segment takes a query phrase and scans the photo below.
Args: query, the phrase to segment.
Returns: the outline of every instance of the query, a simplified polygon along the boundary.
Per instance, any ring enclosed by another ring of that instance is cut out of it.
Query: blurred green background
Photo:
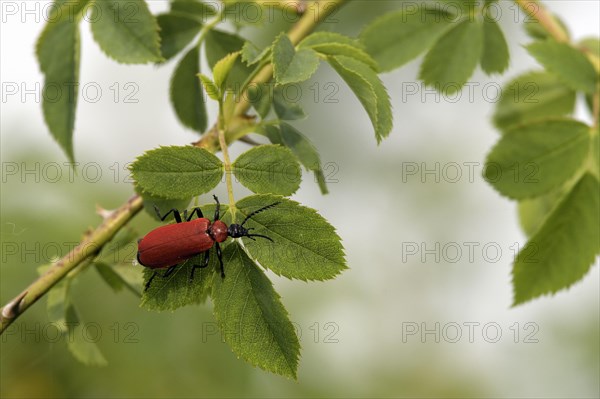
[[[419,60],[383,78],[393,100],[395,126],[391,137],[377,147],[368,118],[351,92],[329,68],[324,66],[302,89],[301,100],[310,118],[295,125],[319,147],[331,194],[321,197],[310,173],[294,199],[321,212],[338,230],[344,244],[350,269],[333,281],[307,284],[270,275],[301,336],[302,352],[297,382],[271,375],[238,360],[216,333],[210,305],[183,308],[173,313],[157,313],[138,308],[139,300],[127,290],[115,295],[93,269],[81,275],[72,291],[83,320],[98,330],[97,343],[109,363],[107,367],[85,367],[76,361],[48,323],[44,299],[34,306],[0,338],[0,393],[3,398],[77,397],[600,397],[600,306],[598,266],[570,290],[511,309],[510,271],[513,254],[526,241],[518,226],[515,204],[501,197],[480,178],[482,161],[498,136],[489,121],[497,96],[493,90],[511,77],[536,66],[519,45],[528,42],[519,23],[523,18],[510,2],[502,2],[502,24],[511,46],[511,67],[505,76],[492,78],[476,72],[469,89],[448,99],[422,87],[416,79]],[[89,83],[89,91],[78,105],[75,140],[78,175],[71,176],[65,158],[44,127],[39,100],[30,92],[43,81],[34,57],[34,43],[43,25],[32,15],[6,15],[3,1],[0,51],[2,76],[1,149],[2,162],[0,299],[3,305],[37,276],[36,268],[66,253],[87,228],[98,225],[95,204],[111,210],[126,200],[132,192],[125,166],[139,154],[158,145],[185,145],[198,137],[179,125],[168,102],[168,82],[175,63],[164,66],[121,66],[107,59],[96,46],[86,24],[82,24],[82,85]],[[565,20],[575,39],[599,34],[599,3],[587,1],[551,1],[547,6]],[[323,28],[356,35],[365,23],[388,9],[399,8],[399,2],[356,1],[344,8]],[[140,236],[158,224],[144,214],[131,223]],[[153,12],[167,9],[165,1],[150,1]],[[247,148],[239,143],[232,148],[235,156]],[[7,83],[20,91],[9,96]],[[239,187],[237,199],[247,192]],[[215,193],[224,196],[224,185]],[[250,35],[268,34],[249,30]],[[211,202],[207,195],[199,203]]]

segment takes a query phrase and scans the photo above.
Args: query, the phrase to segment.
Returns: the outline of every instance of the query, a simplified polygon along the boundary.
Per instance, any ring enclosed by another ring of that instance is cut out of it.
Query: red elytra
[[[224,242],[228,237],[226,224],[218,219],[212,226],[208,218],[199,218],[191,221],[158,227],[147,234],[138,244],[138,262],[145,267],[156,269],[168,268],[211,249],[215,243]],[[208,233],[211,228],[213,236]]]
[[[168,269],[162,277],[167,277],[175,270],[176,266],[186,260],[203,253],[205,254],[201,265],[193,265],[190,276],[192,281],[195,269],[207,267],[209,260],[209,250],[215,245],[220,265],[221,276],[225,278],[221,249],[219,243],[223,242],[229,237],[235,238],[244,237],[260,237],[273,241],[270,237],[262,235],[249,233],[252,228],[247,229],[243,227],[247,220],[254,215],[278,204],[278,202],[263,207],[249,214],[241,224],[232,224],[228,226],[219,219],[220,205],[218,198],[213,196],[217,204],[213,222],[204,217],[199,207],[194,208],[189,216],[184,211],[183,220],[178,210],[172,209],[162,217],[156,205],[155,210],[160,220],[164,221],[171,212],[177,223],[158,227],[138,241],[137,261],[143,266],[152,269]],[[156,270],[147,283],[145,289],[149,288],[150,284],[157,274]],[[195,214],[199,215],[197,219],[192,220]]]

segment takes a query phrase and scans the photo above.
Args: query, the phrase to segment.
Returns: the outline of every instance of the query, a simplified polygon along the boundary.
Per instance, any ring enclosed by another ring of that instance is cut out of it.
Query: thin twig
[[[26,310],[32,305],[70,272],[79,266],[87,259],[95,256],[130,219],[142,209],[142,198],[135,194],[123,205],[106,216],[101,224],[93,231],[75,248],[50,267],[46,273],[41,276],[5,305],[0,313],[0,334]]]

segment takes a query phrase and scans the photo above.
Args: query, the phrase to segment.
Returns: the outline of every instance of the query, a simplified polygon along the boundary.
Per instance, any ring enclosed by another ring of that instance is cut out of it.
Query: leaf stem
[[[296,24],[289,30],[287,34],[291,42],[295,45],[312,32],[317,25],[321,23],[348,0],[318,0],[313,2],[307,6],[304,14]],[[247,91],[247,88],[254,84],[267,83],[272,79],[273,71],[272,63],[269,63],[257,72],[254,78],[246,84],[245,89],[240,95],[234,111],[234,116],[242,116],[247,112],[251,105]],[[196,146],[207,149],[214,149],[218,147],[219,138],[217,129],[211,128],[201,139],[193,144]],[[226,141],[231,142],[233,138],[228,136],[226,131]]]
[[[135,194],[127,202],[104,218],[103,222],[80,242],[80,244],[54,264],[43,274],[3,307],[0,313],[0,334],[25,311],[52,288],[56,284],[69,274],[73,270],[78,267],[85,267],[85,261],[96,256],[97,254],[129,220],[142,209],[142,198]]]
[[[219,145],[223,155],[225,172],[226,183],[228,195],[229,203],[229,208],[233,218],[235,214],[235,200],[233,195],[232,172],[231,162],[228,151],[227,143],[225,138],[226,124],[224,114],[223,103],[222,99],[219,103],[219,116],[217,128],[218,132]]]
[[[537,21],[544,29],[550,35],[558,42],[568,42],[569,40],[568,36],[565,30],[545,7],[537,0],[515,0],[515,3],[527,14]]]

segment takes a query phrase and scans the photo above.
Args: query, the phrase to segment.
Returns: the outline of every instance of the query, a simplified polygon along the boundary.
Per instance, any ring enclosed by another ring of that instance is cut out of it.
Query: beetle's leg
[[[174,266],[169,267],[163,275],[162,278],[166,278],[172,274],[178,265],[174,265]]]
[[[204,217],[202,212],[200,208],[199,207],[195,207],[192,211],[189,217],[185,217],[186,221],[190,221],[194,216],[195,214],[199,215],[196,217],[200,218],[202,218]]]
[[[216,208],[215,210],[213,222],[219,220],[220,214],[220,203],[217,196],[215,195],[213,195],[214,198],[216,202]]]
[[[204,257],[202,264],[203,265],[193,265],[192,268],[189,280],[191,284],[192,280],[193,282],[194,273],[197,268],[205,268],[208,266],[209,260],[209,254],[210,250],[208,251],[206,251]]]
[[[162,278],[166,278],[172,274],[177,267],[179,265],[175,265],[170,267],[166,270],[166,272],[160,277]],[[150,285],[153,280],[158,274],[157,270],[156,272],[155,270],[151,277],[146,284],[145,287],[144,291],[147,291],[150,286]]]
[[[216,249],[217,255],[220,265],[221,277],[224,278],[225,278],[224,268],[223,263],[222,256],[222,252],[220,246],[221,245],[217,242],[215,242]]]
[[[155,270],[152,275],[148,281],[145,286],[144,291],[147,291],[149,288],[151,283],[155,277],[156,277],[157,273]]]
[[[163,216],[161,216],[158,207],[154,204],[154,208],[158,217],[161,221],[163,221],[168,217],[170,213],[173,213],[173,215],[177,223],[181,223],[182,221],[181,215],[177,209],[172,209]]]

